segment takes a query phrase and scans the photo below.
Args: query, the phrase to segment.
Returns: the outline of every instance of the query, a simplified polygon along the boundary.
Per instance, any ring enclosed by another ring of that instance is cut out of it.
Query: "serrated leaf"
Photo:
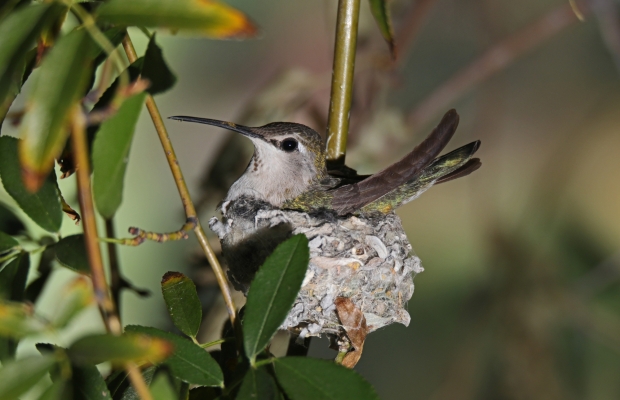
[[[7,192],[16,202],[25,213],[37,224],[42,228],[50,232],[57,232],[60,228],[62,220],[62,211],[60,199],[56,183],[56,178],[54,173],[50,174],[41,187],[36,193],[30,193],[23,184],[20,174],[20,167],[18,159],[18,139],[12,137],[2,136],[0,139],[0,176],[4,187]]]
[[[371,11],[380,30],[382,35],[388,44],[391,53],[393,58],[397,57],[396,56],[396,48],[394,40],[394,35],[387,0],[369,0]]]
[[[374,400],[379,399],[373,387],[355,371],[329,361],[302,357],[285,357],[274,359],[275,374],[278,382],[290,398],[297,400],[320,400],[324,399],[334,400],[339,399]]]
[[[114,364],[129,362],[142,362],[147,361],[153,363],[160,362],[170,355],[173,349],[172,345],[167,341],[151,336],[136,334],[127,334],[120,336],[116,336],[109,334],[97,334],[81,338],[70,346],[67,352],[72,362],[79,365],[88,364],[97,364],[108,361]]]
[[[138,26],[168,28],[172,30],[216,38],[238,38],[255,36],[257,31],[253,23],[241,12],[231,7],[217,1],[203,0],[111,0],[102,5],[98,11],[98,20],[126,26]]]
[[[202,306],[198,297],[195,284],[191,280],[181,273],[169,271],[163,277],[161,283],[162,293],[174,325],[186,335],[195,338],[199,330],[202,318]]]
[[[19,301],[23,300],[25,288],[30,266],[30,259],[29,254],[24,252],[20,254],[8,264],[0,271],[0,300]]]
[[[0,369],[0,382],[3,382],[0,386],[0,399],[15,399],[36,384],[52,367],[56,362],[53,356],[30,356],[17,361],[9,362]]]
[[[142,93],[132,97],[124,102],[117,113],[103,123],[95,138],[93,146],[93,192],[96,206],[99,212],[104,218],[109,219],[113,217],[122,201],[123,184],[132,140],[136,124],[144,103],[146,94]]]
[[[0,104],[3,103],[10,90],[17,92],[21,86],[22,74],[25,64],[27,54],[39,35],[53,24],[56,19],[67,9],[65,5],[58,3],[44,3],[22,8],[12,13],[0,23]],[[20,87],[13,87],[16,83]]]
[[[61,239],[54,247],[56,254],[56,259],[64,266],[78,273],[89,275],[90,273],[90,268],[83,234],[78,234],[74,235],[71,235]]]
[[[148,44],[141,69],[141,78],[149,80],[150,84],[149,88],[146,90],[152,95],[162,93],[173,87],[176,82],[176,77],[165,62],[161,48],[156,43],[155,38],[155,34],[153,34]]]
[[[279,245],[259,269],[250,287],[245,308],[245,316],[243,320],[244,347],[247,356],[253,364],[256,355],[262,351],[271,339],[285,319],[297,296],[306,273],[309,260],[308,240],[305,235],[301,234],[292,237]]]
[[[280,394],[274,379],[266,370],[264,366],[257,368],[249,368],[243,380],[239,391],[236,397],[237,400],[251,400],[256,399],[265,400],[278,399],[280,398]]]
[[[170,369],[172,374],[176,377],[187,383],[207,386],[216,386],[223,387],[224,382],[223,378],[223,374],[219,366],[209,353],[197,345],[179,336],[153,328],[134,325],[130,325],[125,328],[126,332],[143,334],[164,339],[174,345],[174,351],[170,358],[164,362]]]
[[[54,160],[59,157],[69,134],[69,122],[87,85],[92,65],[91,50],[95,46],[86,29],[77,29],[60,39],[43,60],[37,76],[26,102],[26,113],[20,129],[20,134],[23,139],[19,147],[19,156],[22,168],[22,177],[27,188],[32,192],[36,191],[45,180],[45,178],[53,168]]]
[[[93,290],[90,281],[84,277],[78,277],[66,285],[65,288],[60,295],[60,303],[56,306],[54,315],[51,321],[52,325],[57,328],[63,328],[70,322],[72,318],[94,302]]]
[[[23,303],[0,300],[0,335],[7,338],[18,339],[33,334],[42,332],[46,327],[38,320],[33,317],[33,308]]]
[[[3,232],[0,231],[0,254],[14,249],[18,247],[19,243],[12,237]]]

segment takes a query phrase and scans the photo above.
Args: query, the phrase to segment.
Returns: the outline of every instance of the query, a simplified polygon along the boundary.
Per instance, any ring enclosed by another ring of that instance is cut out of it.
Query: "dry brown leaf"
[[[345,356],[342,362],[342,365],[349,368],[353,368],[361,358],[363,347],[368,331],[366,320],[362,311],[348,298],[342,297],[338,297],[335,301],[337,315],[340,320],[348,338],[351,343],[352,348]]]

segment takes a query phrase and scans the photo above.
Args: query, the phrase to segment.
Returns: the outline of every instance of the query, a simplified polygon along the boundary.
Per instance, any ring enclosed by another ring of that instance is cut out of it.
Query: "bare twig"
[[[96,300],[100,309],[103,313],[103,320],[107,330],[114,335],[122,335],[122,326],[113,300],[110,295],[109,289],[106,281],[99,243],[90,182],[90,174],[89,155],[86,138],[86,119],[79,106],[76,106],[72,116],[72,128],[71,137],[76,159],[77,169],[78,197],[82,216],[85,242]],[[142,400],[152,400],[152,397],[141,374],[135,365],[128,363],[126,369],[132,384]]]
[[[531,50],[572,24],[579,21],[569,3],[565,3],[548,13],[538,20],[520,31],[499,42],[484,53],[477,59],[445,82],[408,115],[408,124],[415,130],[442,112],[453,102],[468,90],[514,62],[514,60]],[[591,9],[583,2],[579,2],[580,8],[587,15]]]
[[[226,304],[230,319],[233,324],[236,318],[236,311],[225,274],[208,242],[206,235],[197,217],[197,214],[182,173],[173,147],[164,124],[160,113],[152,96],[148,95],[146,99],[146,105],[160,140],[180,196],[188,221],[195,220],[194,232],[214,272]],[[135,49],[128,34],[123,40],[123,46],[130,62],[134,62],[137,58]]]
[[[71,138],[78,167],[76,177],[77,175],[78,196],[82,218],[86,248],[91,272],[96,301],[103,312],[106,329],[110,332],[117,335],[122,333],[121,324],[115,309],[115,305],[109,293],[99,245],[90,181],[90,169],[85,130],[85,118],[79,107],[76,107],[72,120],[72,129]]]
[[[344,166],[349,125],[349,115],[351,107],[353,81],[357,38],[359,14],[360,0],[339,0],[334,56],[328,127],[327,150],[327,159],[335,166]]]
[[[119,316],[119,320],[121,320],[120,314],[121,310],[120,296],[120,292],[122,288],[122,279],[120,273],[119,263],[117,250],[115,243],[107,243],[107,247],[110,271],[110,289],[114,303],[117,308]],[[115,230],[112,218],[105,221],[106,235],[108,237],[115,237]]]

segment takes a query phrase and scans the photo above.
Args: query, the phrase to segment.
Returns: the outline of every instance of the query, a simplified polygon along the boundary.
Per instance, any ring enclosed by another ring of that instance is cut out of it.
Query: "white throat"
[[[314,164],[314,156],[300,143],[297,153],[286,153],[261,140],[253,140],[255,147],[255,152],[243,175],[230,187],[224,202],[228,202],[244,195],[268,202],[274,206],[279,207],[286,201],[296,197],[305,191],[311,186],[317,175],[316,168]]]

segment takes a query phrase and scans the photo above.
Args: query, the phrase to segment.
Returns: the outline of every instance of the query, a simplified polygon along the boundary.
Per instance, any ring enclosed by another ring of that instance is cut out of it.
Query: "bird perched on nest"
[[[261,127],[248,127],[224,121],[186,116],[174,116],[170,119],[213,125],[237,132],[251,139],[256,149],[244,173],[231,187],[222,203],[222,210],[225,214],[228,206],[243,197],[249,198],[264,202],[276,208],[309,212],[326,211],[341,216],[352,214],[385,214],[414,199],[433,185],[468,175],[481,166],[480,160],[472,157],[480,145],[480,141],[474,141],[443,156],[437,157],[453,136],[460,118],[455,110],[450,110],[444,116],[440,123],[427,138],[402,159],[379,172],[369,176],[331,174],[327,171],[323,140],[317,132],[302,124],[283,122],[271,123]]]
[[[438,156],[453,136],[459,121],[457,112],[451,109],[427,138],[399,161],[371,176],[359,176],[353,170],[327,171],[324,142],[316,131],[302,124],[283,122],[271,123],[261,127],[250,127],[217,120],[186,116],[174,116],[170,119],[213,125],[240,133],[254,142],[255,151],[245,171],[231,187],[221,205],[223,223],[213,217],[209,227],[220,236],[223,255],[229,267],[229,276],[237,288],[246,292],[256,270],[279,243],[289,237],[296,228],[285,216],[287,223],[273,223],[269,226],[257,226],[257,213],[268,210],[278,210],[305,213],[309,217],[332,223],[355,217],[375,219],[392,214],[396,208],[416,198],[433,185],[468,175],[481,166],[480,160],[472,157],[480,145],[480,141],[474,141],[442,156]]]

